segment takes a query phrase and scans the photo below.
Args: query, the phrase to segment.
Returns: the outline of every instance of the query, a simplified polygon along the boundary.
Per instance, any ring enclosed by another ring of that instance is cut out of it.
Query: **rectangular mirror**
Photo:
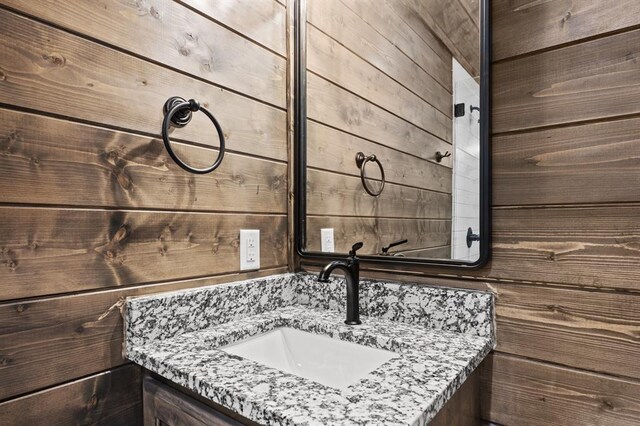
[[[362,241],[365,245],[358,253],[363,259],[373,262],[403,262],[456,267],[477,267],[487,262],[489,251],[489,210],[490,194],[489,145],[489,75],[490,53],[488,0],[297,0],[295,30],[295,141],[296,243],[298,254],[304,259],[328,259],[345,256],[355,242]]]

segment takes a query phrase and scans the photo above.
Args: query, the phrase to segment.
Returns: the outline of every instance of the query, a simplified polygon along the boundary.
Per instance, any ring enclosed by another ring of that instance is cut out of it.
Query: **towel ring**
[[[215,117],[207,110],[201,106],[197,100],[191,99],[188,101],[180,97],[172,97],[166,101],[163,108],[164,116],[162,131],[162,136],[164,145],[170,156],[181,168],[191,173],[198,174],[206,174],[211,172],[218,168],[223,159],[225,151],[225,141],[222,129]],[[217,158],[211,166],[204,168],[196,168],[188,165],[182,161],[172,148],[168,133],[170,126],[181,128],[187,125],[190,121],[192,117],[192,112],[202,111],[211,121],[217,130],[219,141],[219,153]]]
[[[360,169],[361,182],[366,192],[370,195],[374,197],[379,196],[382,192],[384,188],[385,184],[385,173],[382,164],[374,154],[367,157],[366,158],[363,152],[357,152],[355,160],[357,165]],[[379,190],[376,192],[370,189],[366,181],[366,176],[365,167],[368,162],[373,162],[377,163],[381,173],[381,184]]]

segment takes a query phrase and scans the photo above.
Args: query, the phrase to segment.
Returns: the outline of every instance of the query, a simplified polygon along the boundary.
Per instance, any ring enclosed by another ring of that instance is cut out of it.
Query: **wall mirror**
[[[488,260],[490,219],[489,120],[489,75],[490,53],[489,0],[297,0],[295,14],[295,138],[296,246],[301,259],[329,259],[345,256],[354,242],[361,241],[365,244],[358,254],[366,261],[386,263],[401,262],[454,267],[479,267]]]

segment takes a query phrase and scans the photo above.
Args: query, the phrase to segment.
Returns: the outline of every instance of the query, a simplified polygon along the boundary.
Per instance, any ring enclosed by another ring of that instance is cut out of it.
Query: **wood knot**
[[[17,313],[23,313],[28,307],[27,305],[23,304],[18,304],[15,309]]]
[[[234,174],[233,176],[232,174],[231,180],[235,183],[239,185],[244,185],[244,184],[246,180],[244,176],[236,174]]]
[[[154,18],[156,19],[160,19],[160,17],[161,17],[159,12],[153,5],[149,10],[150,15]]]
[[[116,179],[120,187],[125,190],[128,191],[132,188],[132,181],[129,175],[123,171],[121,170],[115,173]]]
[[[564,17],[563,17],[561,22],[564,24],[565,23],[570,19],[572,15],[571,11],[567,11],[567,12]]]
[[[60,54],[56,53],[52,53],[49,55],[45,54],[42,56],[44,60],[50,63],[55,66],[61,67],[65,66],[66,62],[66,58]]]
[[[11,271],[15,271],[15,270],[17,267],[17,265],[15,261],[11,260],[7,262],[6,261],[6,265]]]
[[[0,366],[3,367],[7,366],[10,364],[11,360],[3,355],[0,355]]]
[[[183,46],[179,48],[179,53],[183,56],[188,56],[191,54],[191,50],[187,47],[185,46]]]
[[[121,242],[126,239],[129,235],[129,230],[127,226],[126,225],[122,225],[115,233],[112,239],[112,242],[117,243]]]
[[[605,399],[602,400],[602,405],[604,409],[611,410],[612,410],[615,408],[613,403],[609,400]]]
[[[0,81],[6,81],[7,77],[6,73],[2,70],[0,70]]]
[[[37,166],[38,165],[40,164],[40,159],[36,157],[33,157],[30,159],[33,164]]]
[[[166,256],[167,252],[167,249],[165,247],[161,247],[159,250],[160,255],[162,256]]]
[[[118,153],[114,150],[113,150],[106,152],[106,158],[108,162],[115,165],[119,157]]]
[[[31,250],[35,250],[39,247],[38,246],[37,242],[34,241],[29,244],[29,248],[33,249]]]
[[[93,394],[88,401],[87,404],[88,409],[91,410],[95,409],[95,408],[98,404],[99,399],[97,395],[95,394]]]

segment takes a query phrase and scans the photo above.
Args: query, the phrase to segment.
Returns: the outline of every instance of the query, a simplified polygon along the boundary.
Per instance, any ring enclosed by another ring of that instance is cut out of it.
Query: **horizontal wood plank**
[[[228,149],[286,161],[286,112],[277,109],[150,63],[6,11],[0,9],[0,48],[3,53],[0,64],[0,103],[8,104],[154,135],[160,135],[163,116],[162,107],[168,98],[176,95],[197,99],[217,117],[225,133]],[[218,143],[213,126],[203,114],[196,114],[187,127],[172,132],[172,137],[217,147]]]
[[[229,153],[215,173],[204,175],[192,175],[179,168],[168,155],[161,140],[32,114],[0,109],[0,175],[11,178],[0,179],[0,191],[4,203],[25,203],[87,206],[151,208],[174,210],[243,211],[267,213],[286,213],[287,181],[287,168],[285,164]],[[196,166],[209,166],[217,155],[217,151],[175,144],[175,151],[187,162]]]
[[[307,216],[307,251],[321,251],[320,228],[333,228],[335,252],[340,253],[348,253],[352,245],[357,241],[364,241],[364,247],[358,252],[362,254],[380,254],[383,247],[392,242],[408,238],[408,243],[393,248],[391,252],[408,250],[440,248],[451,244],[451,220],[411,219],[399,219]],[[433,254],[433,250],[428,251]]]
[[[426,160],[432,159],[436,151],[451,150],[450,136],[445,140],[427,132],[405,121],[335,85],[313,74],[308,74],[308,116],[311,120],[316,121],[400,151]]]
[[[602,288],[639,289],[637,274],[640,263],[640,253],[638,249],[640,220],[640,206],[613,206],[570,208],[540,208],[493,210],[493,229],[492,260],[488,267],[478,271],[479,275],[498,279],[540,283],[555,283]]]
[[[560,424],[583,425],[608,425],[625,426],[637,425],[637,420],[640,416],[640,382],[633,381],[556,366],[496,353],[484,363],[481,373],[481,395],[482,417],[501,424],[510,425],[556,425]]]
[[[588,370],[640,379],[640,369],[638,365],[640,354],[640,295],[617,292],[588,291],[517,284],[499,284],[494,287],[498,291],[496,307],[498,351]]]
[[[553,50],[539,54],[497,64],[493,68],[492,81],[509,83],[494,85],[492,92],[492,132],[498,133],[612,117],[640,113],[640,30],[635,30]]]
[[[46,424],[55,425],[134,425],[142,423],[141,378],[139,367],[131,364],[94,375],[5,402],[0,404],[0,417],[2,424],[16,426],[30,426],[42,424],[46,420]]]
[[[313,215],[335,215],[365,217],[391,217],[445,219],[451,217],[451,197],[450,193],[435,192],[391,184],[386,184],[382,194],[377,197],[372,197],[364,191],[360,178],[310,169],[307,173],[307,213]],[[371,186],[378,184],[372,181]]]
[[[123,325],[119,307],[125,297],[191,288],[286,272],[287,267],[256,272],[227,275],[194,280],[172,282],[66,296],[0,304],[0,383],[0,399],[47,387],[112,368],[126,362],[122,357]]]
[[[371,7],[370,1],[362,0],[344,0],[344,4],[384,37],[443,86],[451,92],[452,80],[451,70],[452,66],[451,59],[452,55],[441,41],[428,29],[423,30],[412,28],[402,18],[398,10],[401,6],[398,0],[384,0],[376,2],[376,7]],[[445,112],[451,115],[451,110]]]
[[[426,101],[436,105],[435,100],[443,96],[442,86],[432,77],[410,59],[385,38],[373,27],[368,24],[356,13],[350,9],[340,0],[314,0],[308,2],[307,11],[308,21],[314,26],[389,76]],[[310,95],[308,99],[314,99]]]
[[[261,264],[263,268],[285,265],[287,245],[286,215],[211,214],[109,210],[87,210],[1,207],[0,215],[0,300],[5,300],[94,289],[213,275],[238,270],[239,260],[239,229],[244,228],[259,229],[261,233]]]
[[[395,81],[381,72],[353,53],[314,27],[309,25],[307,33],[307,67],[331,82],[352,92],[372,103],[408,121],[424,130],[428,131],[443,138],[451,136],[453,123],[451,116],[453,97],[443,87],[441,100],[433,105],[429,104]],[[307,101],[311,104],[315,100],[311,98]]]
[[[397,7],[405,21],[414,29],[425,27],[434,33],[444,44],[462,66],[474,77],[479,75],[480,65],[480,33],[477,20],[473,19],[467,12],[461,0],[451,0],[447,1],[437,0],[395,0]]]
[[[177,0],[180,2],[199,11],[214,20],[228,26],[263,45],[286,57],[286,8],[284,4],[275,0]]]
[[[88,2],[81,0],[59,0],[27,2],[16,0],[2,0],[3,4],[39,18],[155,61],[281,107],[285,107],[286,83],[286,60],[183,6],[172,0],[158,0],[152,3],[121,0],[111,0],[107,6],[97,2]],[[270,30],[284,40],[284,26],[277,27],[267,21],[262,23],[262,28]],[[279,19],[283,20],[284,10],[280,5],[272,10],[281,13]]]
[[[640,201],[640,120],[636,118],[507,135],[492,137],[492,169],[493,205],[563,204],[580,203],[635,202]]]
[[[355,161],[356,152],[362,152],[366,155],[375,154],[383,166],[387,182],[423,188],[430,188],[443,191],[449,191],[452,183],[451,157],[444,158],[440,164],[435,161],[435,151],[433,161],[427,161],[369,141],[341,131],[310,121],[307,127],[307,165],[310,167],[328,170],[359,177],[361,172]],[[379,173],[376,164],[366,166],[367,173],[376,177]]]
[[[634,26],[640,25],[640,3],[635,0],[556,0],[543,2],[532,0],[492,0],[493,56],[495,61],[588,38]]]

